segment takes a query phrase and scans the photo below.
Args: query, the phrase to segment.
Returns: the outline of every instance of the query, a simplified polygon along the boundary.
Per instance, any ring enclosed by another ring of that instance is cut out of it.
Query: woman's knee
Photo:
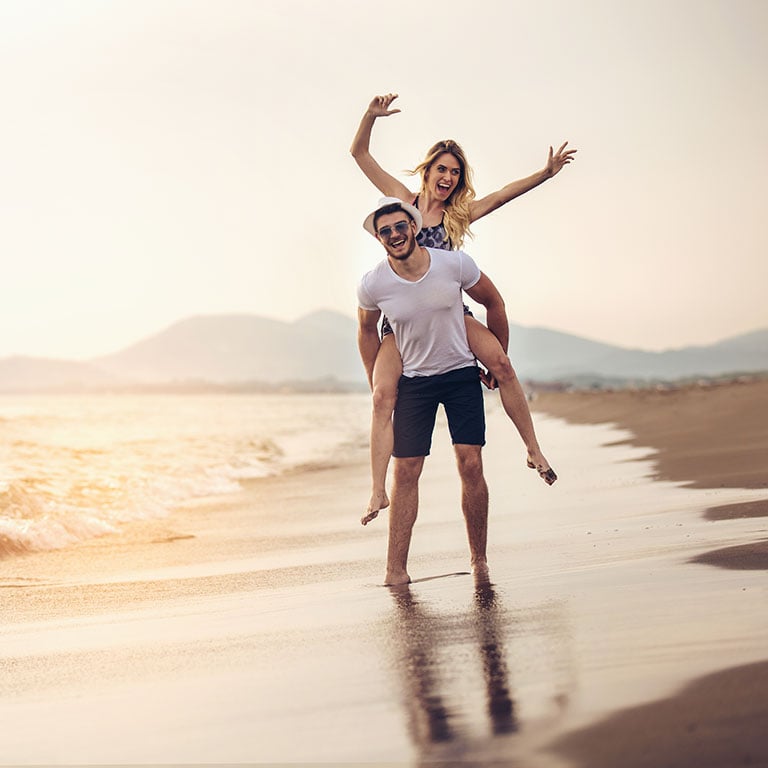
[[[380,415],[383,414],[391,416],[395,406],[397,395],[397,387],[396,383],[392,384],[388,382],[380,382],[375,384],[372,395],[372,406],[375,413]]]
[[[513,381],[516,377],[516,373],[508,356],[503,353],[495,356],[487,366],[489,370],[500,383],[505,383],[509,381]]]

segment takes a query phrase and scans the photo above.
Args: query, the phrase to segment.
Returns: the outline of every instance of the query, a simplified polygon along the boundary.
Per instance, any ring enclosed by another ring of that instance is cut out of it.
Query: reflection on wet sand
[[[488,710],[494,734],[512,733],[518,729],[514,708],[509,689],[507,664],[503,647],[500,616],[501,611],[491,583],[475,585],[475,606],[476,626],[482,658],[486,687]]]
[[[520,730],[519,718],[512,688],[508,651],[504,644],[519,634],[524,656],[532,633],[539,634],[543,629],[538,619],[510,615],[491,583],[477,583],[473,589],[471,606],[442,613],[438,601],[433,604],[418,595],[411,584],[391,589],[395,610],[392,616],[393,662],[402,687],[401,696],[408,732],[421,760],[465,760],[475,751],[488,753],[490,742],[499,741],[493,752],[509,747],[508,739]]]
[[[452,741],[455,735],[450,723],[451,717],[438,690],[440,672],[438,658],[439,626],[441,619],[430,614],[415,597],[409,584],[391,589],[398,613],[396,617],[396,635],[401,647],[397,665],[402,670],[403,686],[403,701],[407,716],[407,722],[412,740],[418,747],[435,743]]]

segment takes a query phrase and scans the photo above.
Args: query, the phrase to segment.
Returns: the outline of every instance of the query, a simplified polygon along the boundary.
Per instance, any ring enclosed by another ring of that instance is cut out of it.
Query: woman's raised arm
[[[557,174],[564,166],[572,161],[577,149],[566,150],[567,140],[559,148],[556,153],[550,145],[546,167],[541,170],[527,177],[511,182],[500,189],[482,198],[470,202],[470,218],[473,222],[492,212],[513,199],[529,191]]]
[[[392,102],[397,98],[397,94],[389,94],[374,97],[363,116],[351,146],[350,151],[361,170],[373,184],[384,195],[396,197],[410,203],[413,195],[407,187],[382,168],[372,156],[369,149],[371,134],[375,120],[379,117],[384,117],[399,113],[400,109],[389,109]]]

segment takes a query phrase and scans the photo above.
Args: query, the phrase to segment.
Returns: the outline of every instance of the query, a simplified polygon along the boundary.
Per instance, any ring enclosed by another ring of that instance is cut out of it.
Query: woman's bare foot
[[[372,493],[366,513],[361,519],[361,523],[364,527],[369,522],[377,517],[380,510],[387,508],[390,504],[386,491]]]
[[[542,454],[539,452],[535,454],[529,453],[527,459],[527,466],[532,469],[536,469],[541,478],[550,486],[558,479],[556,474]]]

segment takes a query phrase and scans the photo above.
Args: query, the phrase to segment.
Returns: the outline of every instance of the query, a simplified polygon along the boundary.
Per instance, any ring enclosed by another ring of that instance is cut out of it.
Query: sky
[[[659,350],[712,342],[768,326],[768,227],[764,225],[768,176],[768,3],[763,0],[481,0],[391,0],[386,4],[349,0],[0,0],[0,275],[0,357],[15,355],[78,359],[112,353],[192,315],[253,314],[289,321],[328,308],[356,317],[355,284],[385,253],[360,225],[380,197],[349,156],[349,146],[365,107],[377,93],[397,92],[401,113],[376,122],[370,149],[381,165],[416,190],[419,180],[407,175],[437,139],[454,138],[466,149],[479,196],[543,168],[549,146],[568,140],[578,158],[554,178],[476,223],[465,248],[503,293],[511,322],[546,327],[626,347]]]

